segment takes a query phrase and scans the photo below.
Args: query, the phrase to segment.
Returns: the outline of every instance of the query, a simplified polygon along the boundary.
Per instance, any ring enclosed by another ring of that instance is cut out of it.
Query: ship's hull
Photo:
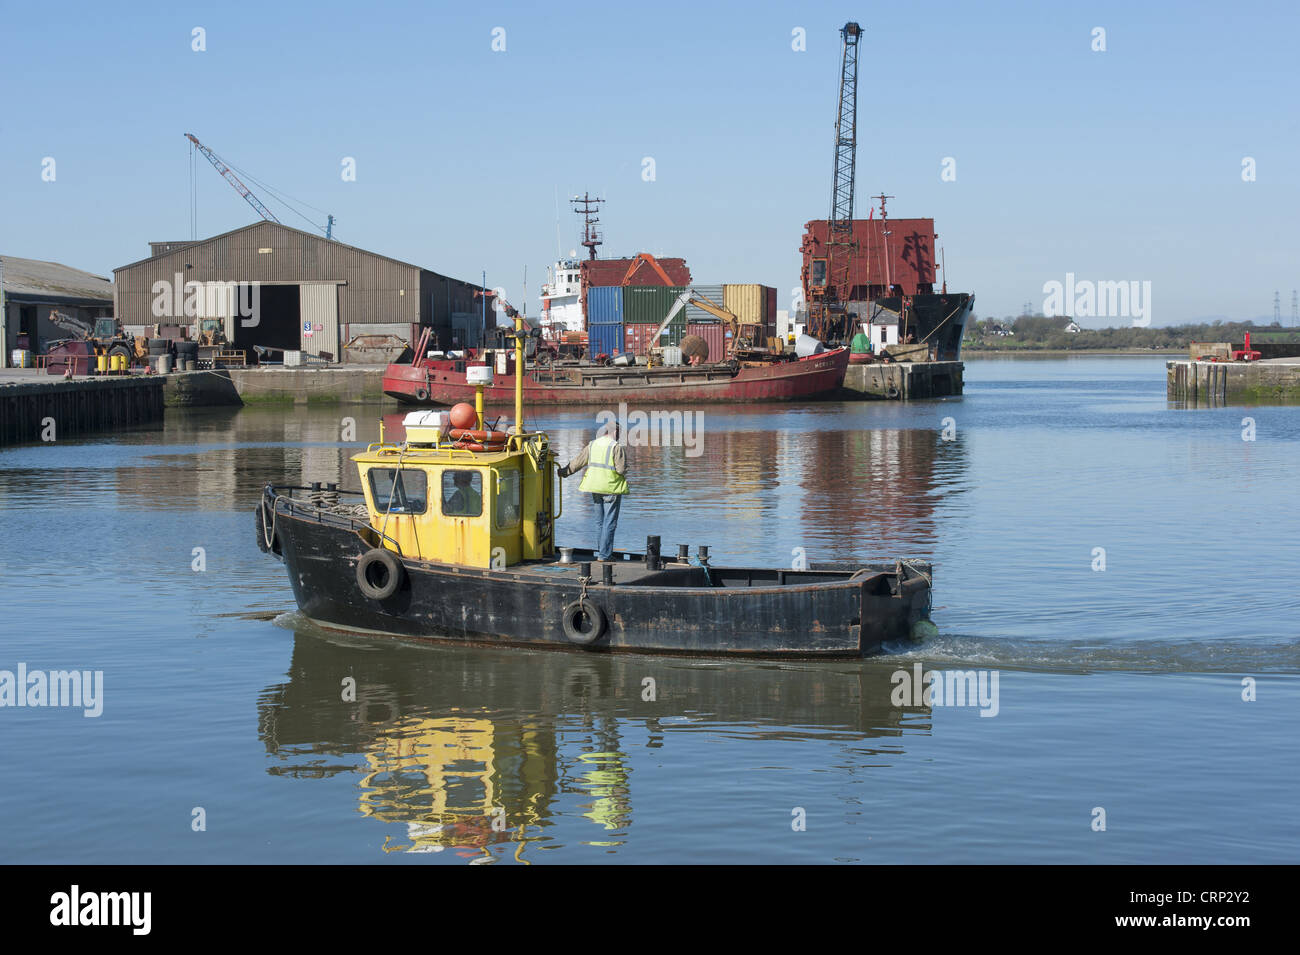
[[[644,366],[583,366],[528,370],[524,380],[524,401],[533,405],[588,404],[636,400],[661,404],[719,402],[790,401],[829,399],[839,395],[849,360],[849,350],[844,348],[797,360],[735,365],[682,366],[649,368]],[[387,367],[383,381],[384,393],[404,403],[420,405],[449,405],[473,399],[475,388],[467,382],[463,363],[434,362],[417,364],[394,364]],[[514,375],[500,375],[483,391],[486,404],[513,404],[515,394]]]
[[[886,643],[909,640],[929,614],[931,565],[915,561],[845,566],[818,565],[803,571],[710,567],[670,561],[647,568],[644,555],[616,552],[612,585],[603,583],[597,562],[591,581],[580,579],[581,563],[531,562],[499,570],[463,567],[401,557],[401,585],[386,600],[366,597],[357,578],[358,561],[373,547],[373,534],[363,522],[319,511],[267,487],[258,515],[259,540],[284,563],[301,613],[323,626],[352,632],[444,642],[663,653],[814,657],[856,657],[880,652]],[[594,638],[578,640],[565,626],[569,608],[582,599],[597,607],[604,624]],[[590,561],[590,551],[577,551],[577,561]]]
[[[969,293],[935,293],[913,295],[907,298],[906,312],[903,316],[904,299],[899,296],[880,298],[859,305],[851,305],[849,310],[857,312],[860,323],[899,324],[901,333],[910,339],[913,335],[916,343],[932,344],[931,355],[935,361],[959,361],[965,326],[973,308],[974,296]]]

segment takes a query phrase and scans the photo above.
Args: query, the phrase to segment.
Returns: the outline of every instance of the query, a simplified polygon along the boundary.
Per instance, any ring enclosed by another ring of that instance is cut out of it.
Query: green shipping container
[[[667,316],[677,298],[686,289],[682,287],[648,286],[628,286],[623,289],[623,319],[625,325],[638,324],[660,324]],[[685,308],[678,317],[684,324],[685,318]]]

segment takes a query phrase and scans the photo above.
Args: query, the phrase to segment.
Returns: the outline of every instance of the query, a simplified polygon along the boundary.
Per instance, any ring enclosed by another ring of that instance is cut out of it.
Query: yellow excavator
[[[668,314],[652,336],[652,341],[658,341],[677,316],[687,306],[694,306],[719,319],[728,333],[725,355],[713,357],[714,361],[748,360],[763,360],[771,357],[771,352],[764,346],[763,327],[757,323],[744,323],[731,311],[707,298],[693,288],[688,288],[678,296]],[[691,352],[698,354],[699,346],[704,346],[704,355],[700,360],[707,356],[707,344],[696,336],[685,336],[682,345],[683,355],[688,361],[696,356]],[[662,361],[663,346],[655,345],[648,350],[652,365],[656,356]]]

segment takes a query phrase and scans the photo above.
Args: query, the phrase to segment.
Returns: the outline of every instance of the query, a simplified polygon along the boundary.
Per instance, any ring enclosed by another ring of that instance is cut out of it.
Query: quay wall
[[[42,441],[56,441],[63,436],[113,430],[163,420],[163,381],[158,377],[95,378],[66,380],[60,378],[28,377],[13,383],[0,385],[0,446]]]
[[[843,388],[846,398],[852,400],[912,400],[962,395],[964,363],[950,362],[909,362],[857,364],[848,367]]]
[[[1219,405],[1228,404],[1253,404],[1273,402],[1300,402],[1300,358],[1248,362],[1218,362],[1181,360],[1167,361],[1167,400],[1199,404]]]
[[[270,403],[297,404],[369,403],[384,399],[382,381],[384,365],[294,368],[274,367],[224,369],[177,373],[166,376],[165,401],[168,407],[190,407]]]

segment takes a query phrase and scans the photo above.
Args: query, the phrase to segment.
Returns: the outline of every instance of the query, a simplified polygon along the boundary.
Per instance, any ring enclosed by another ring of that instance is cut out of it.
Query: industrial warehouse
[[[480,346],[486,326],[495,322],[492,300],[477,286],[414,265],[270,221],[262,221],[205,240],[150,243],[151,256],[114,270],[113,298],[116,318],[129,333],[149,330],[149,337],[198,339],[207,327],[224,336],[226,349],[244,362],[298,360],[334,363],[349,360],[348,343],[382,340],[413,342],[425,327],[438,347],[449,349]]]

